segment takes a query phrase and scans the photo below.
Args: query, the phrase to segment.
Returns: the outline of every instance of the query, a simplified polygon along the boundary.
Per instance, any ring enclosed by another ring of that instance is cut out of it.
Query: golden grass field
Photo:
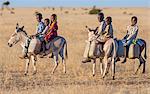
[[[147,43],[147,47],[148,51],[147,50],[148,57],[146,65],[146,73],[142,75],[141,70],[136,76],[134,73],[139,63],[138,60],[128,60],[126,64],[121,64],[119,61],[116,65],[116,80],[112,80],[110,73],[103,81],[101,78],[99,67],[99,62],[97,62],[96,73],[95,77],[92,76],[92,63],[88,63],[84,64],[81,63],[82,57],[84,50],[85,45],[85,41],[87,38],[87,33],[85,30],[85,26],[87,25],[93,28],[98,27],[97,15],[88,15],[89,8],[85,9],[81,8],[64,8],[61,12],[60,8],[55,8],[55,10],[50,9],[36,8],[15,8],[15,14],[11,14],[5,10],[3,16],[0,16],[0,94],[150,94],[150,57],[149,50],[150,44],[149,46],[150,36],[150,8],[103,8],[103,13],[104,11],[105,16],[111,16],[113,19],[113,25],[115,36],[119,39],[123,38],[126,32],[126,26],[130,24],[130,18],[135,14],[138,18],[139,32],[138,37],[145,39]],[[24,25],[26,30],[29,35],[34,34],[36,25],[36,21],[34,15],[35,11],[39,11],[39,12],[43,13],[44,18],[50,17],[51,13],[55,13],[58,15],[59,35],[65,37],[68,43],[68,51],[69,57],[67,61],[67,72],[65,75],[62,70],[62,64],[60,63],[54,75],[50,75],[54,64],[52,59],[48,58],[43,58],[45,59],[38,58],[37,65],[37,69],[38,71],[36,75],[32,75],[33,70],[32,69],[32,63],[29,68],[29,72],[28,76],[24,76],[25,61],[18,58],[21,54],[21,49],[20,45],[16,45],[11,48],[8,47],[7,42],[12,33],[14,33],[17,21],[21,26]]]

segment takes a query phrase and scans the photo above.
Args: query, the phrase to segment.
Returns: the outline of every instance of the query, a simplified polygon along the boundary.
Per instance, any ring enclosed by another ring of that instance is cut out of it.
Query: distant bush
[[[103,10],[99,9],[93,9],[89,11],[89,14],[97,14],[101,12]]]
[[[55,9],[53,6],[52,10],[54,11]]]
[[[125,12],[124,10],[123,14],[127,14],[126,10]]]
[[[101,12],[102,10],[101,9],[97,9],[96,6],[92,6],[94,7],[89,11],[89,14],[97,14]]]
[[[69,12],[70,11],[65,11],[65,14],[68,14]]]
[[[88,10],[88,8],[80,8],[83,10]]]
[[[133,15],[133,13],[129,13],[129,15]]]
[[[129,13],[125,11],[124,10],[123,14],[128,15],[133,15],[133,13]]]
[[[46,7],[44,7],[43,9],[45,12],[46,8]]]
[[[16,13],[12,11],[9,13],[14,14]]]
[[[75,8],[71,9],[74,11],[77,9]]]
[[[12,10],[15,10],[15,8],[12,8]]]

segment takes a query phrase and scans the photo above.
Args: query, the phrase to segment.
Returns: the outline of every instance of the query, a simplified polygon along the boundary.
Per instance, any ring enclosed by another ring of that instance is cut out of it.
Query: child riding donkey
[[[125,37],[124,37],[122,41],[124,45],[124,59],[122,63],[125,63],[126,61],[126,59],[128,55],[129,47],[133,42],[136,38],[138,33],[137,19],[136,15],[135,17],[134,15],[131,19],[131,26],[130,24],[127,28],[127,33]]]
[[[25,48],[24,46],[25,50],[24,48],[24,53],[22,57],[19,58],[23,59],[28,57],[27,52],[28,54],[28,49],[31,39],[35,37],[38,38],[42,43],[44,40],[43,36],[43,32],[45,28],[44,22],[43,24],[42,19],[43,18],[41,13],[37,13],[36,15],[36,19],[38,23],[36,27],[36,34],[29,37],[25,44]]]
[[[89,43],[90,41],[89,45],[87,42],[87,47],[85,47],[89,49],[85,49],[84,55],[84,59],[81,61],[84,63],[92,61],[90,59],[91,57],[89,55],[90,51],[91,47],[90,49],[91,45],[95,44],[93,45],[97,45],[97,43],[93,41],[97,40],[95,41],[97,41],[99,45],[100,53],[103,53],[103,45],[109,38],[113,38],[113,28],[111,22],[112,22],[112,18],[111,17],[107,17],[105,22],[104,18],[104,14],[103,13],[99,13],[98,16],[98,21],[100,22],[100,26],[98,27],[94,30],[96,32],[94,33],[89,32]],[[93,54],[95,49],[96,51],[96,48],[94,48],[93,52],[92,52]],[[91,31],[90,28],[89,31]]]
[[[44,37],[43,46],[42,44],[43,52],[42,50],[43,55],[40,57],[44,57],[46,55],[45,50],[46,52],[46,43],[48,43],[54,39],[56,36],[57,38],[57,32],[58,28],[57,21],[57,15],[56,14],[52,14],[51,16],[51,20],[50,24],[46,27],[46,32]],[[53,52],[52,55],[51,57],[53,57]]]

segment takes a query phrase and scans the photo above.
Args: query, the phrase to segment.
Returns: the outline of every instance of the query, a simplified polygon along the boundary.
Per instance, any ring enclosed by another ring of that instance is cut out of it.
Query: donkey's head
[[[16,25],[15,33],[12,34],[8,42],[8,46],[11,47],[17,43],[21,40],[20,32],[21,32],[25,31],[23,30],[24,26],[20,27],[19,26],[18,22]]]
[[[88,32],[92,33],[96,35],[98,33],[97,29],[98,30],[98,27],[96,27],[96,29],[92,29],[87,26],[85,26],[88,31]]]

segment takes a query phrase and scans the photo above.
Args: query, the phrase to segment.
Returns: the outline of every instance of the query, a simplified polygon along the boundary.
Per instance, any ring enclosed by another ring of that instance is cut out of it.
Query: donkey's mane
[[[20,32],[24,33],[27,37],[28,35],[26,31],[21,29],[22,28],[19,28]]]
[[[25,33],[26,36],[28,36],[26,31],[24,30],[21,32]]]

